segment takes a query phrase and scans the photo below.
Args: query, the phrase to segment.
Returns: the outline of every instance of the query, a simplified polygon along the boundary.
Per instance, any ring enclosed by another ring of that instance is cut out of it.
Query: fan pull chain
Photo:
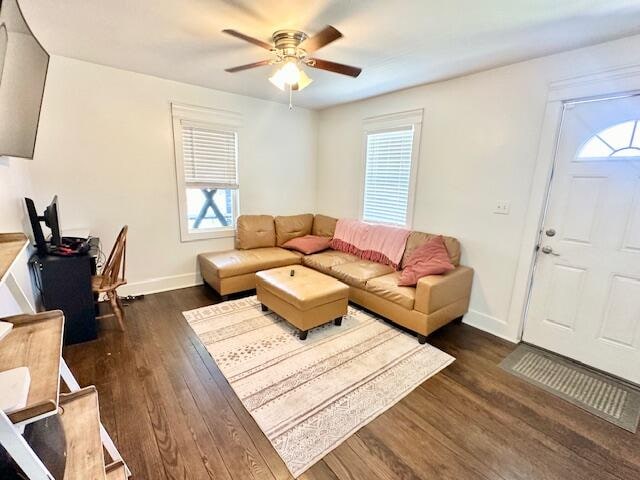
[[[293,109],[292,100],[292,86],[290,83],[289,88],[289,110],[291,110]]]

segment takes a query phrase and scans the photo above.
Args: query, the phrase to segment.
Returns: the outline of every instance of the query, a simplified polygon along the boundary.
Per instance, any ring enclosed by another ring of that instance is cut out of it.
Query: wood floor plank
[[[269,441],[236,395],[226,379],[220,371],[211,356],[197,336],[189,326],[181,313],[176,316],[174,325],[181,330],[190,341],[191,346],[184,349],[198,356],[241,423],[250,436],[255,446],[277,480],[288,480],[293,478],[282,460],[272,447]]]
[[[181,360],[179,368],[187,380],[194,398],[201,412],[206,413],[203,418],[215,438],[226,466],[230,473],[242,471],[257,479],[274,479],[273,475],[256,448],[252,440],[220,391],[199,356],[194,353],[190,355],[192,348],[191,342],[176,342],[173,335],[171,340],[175,347],[170,354],[164,356],[174,362]],[[175,329],[175,323],[169,324]],[[161,324],[158,332],[163,330]]]
[[[163,364],[157,356],[157,350],[149,343],[144,343],[142,348],[136,349],[136,364],[141,376],[144,387],[145,396],[150,414],[154,420],[154,429],[167,473],[173,478],[180,479],[203,479],[216,478],[207,469],[204,459],[199,452],[197,440],[193,437],[188,420],[183,414],[178,398],[171,384],[167,378],[167,373]],[[142,335],[149,336],[150,331],[144,331]],[[209,439],[202,438],[203,444]]]
[[[467,463],[466,459],[442,444],[433,432],[424,432],[411,421],[400,414],[394,407],[361,429],[358,435],[366,441],[370,441],[373,437],[377,442],[385,444],[389,450],[403,453],[397,457],[425,477],[451,480],[463,478],[471,480],[490,480],[483,473],[475,470],[474,466]]]
[[[322,460],[315,464],[308,470],[300,476],[299,475],[299,480],[339,480],[339,478],[327,464]]]
[[[503,410],[507,410],[515,416],[559,444],[567,446],[573,453],[595,464],[598,468],[622,478],[637,474],[640,470],[640,437],[617,427],[557,397],[502,370],[494,363],[485,359],[478,351],[459,348],[453,339],[442,346],[460,359],[442,374],[482,397],[485,402],[499,404]]]
[[[324,461],[340,480],[352,480],[368,478],[372,479],[389,480],[396,480],[400,478],[391,471],[387,466],[370,455],[362,456],[358,455],[346,441],[324,457]],[[403,477],[417,479],[417,476]],[[358,438],[356,434],[351,438]]]
[[[153,429],[152,419],[148,412],[144,395],[143,387],[139,377],[139,373],[135,367],[135,360],[133,355],[134,345],[129,342],[128,334],[119,334],[112,337],[117,352],[114,367],[120,374],[118,381],[111,383],[115,420],[119,450],[130,469],[140,478],[170,478],[166,474],[160,452]]]
[[[154,340],[155,349],[150,349],[149,354],[152,362],[163,366],[163,373],[171,386],[177,403],[175,407],[181,414],[182,423],[191,438],[189,445],[198,455],[207,472],[209,477],[222,480],[231,478],[220,452],[216,446],[216,441],[206,423],[189,387],[189,383],[184,376],[185,368],[181,362],[185,361],[181,348],[175,341],[175,335],[165,335],[165,328],[156,328],[148,329],[146,333]]]
[[[446,434],[446,430],[435,428],[426,419],[429,415],[425,412],[409,408],[409,399],[404,399],[408,401],[401,402],[394,407],[391,413],[401,415],[408,424],[413,425],[422,431],[424,435],[430,436],[440,444],[448,449],[453,454],[459,458],[459,462],[465,464],[467,468],[475,472],[484,478],[492,480],[506,480],[492,466],[484,463],[482,459],[473,455],[459,443],[454,441]],[[443,413],[435,411],[433,415],[441,416]],[[419,394],[415,392],[409,396],[417,397]]]
[[[337,447],[299,478],[306,480],[432,479],[597,480],[635,480],[640,478],[640,435],[624,431],[501,370],[498,365],[515,345],[465,325],[448,325],[431,336],[429,342],[456,357],[455,362]],[[107,325],[97,341],[65,348],[65,359],[84,385],[95,384],[98,391],[102,417],[134,475],[133,480],[181,478],[235,480],[291,480],[291,476],[275,450],[248,413],[197,336],[188,325],[180,312],[218,302],[220,298],[207,287],[196,287],[150,295],[125,309],[127,330],[124,334]]]
[[[419,473],[413,470],[407,465],[396,455],[384,447],[386,451],[381,455],[381,449],[376,449],[376,444],[366,443],[362,439],[358,434],[351,436],[345,443],[353,452],[356,457],[371,467],[379,478],[387,479],[413,480],[417,480],[422,478]],[[339,449],[334,452],[340,458],[342,458],[343,452]],[[350,457],[343,459],[343,463],[350,463]]]
[[[423,385],[407,398],[406,405],[411,411],[423,414],[422,419],[434,428],[444,432],[453,441],[471,455],[488,463],[505,479],[529,479],[534,472],[541,479],[565,478],[574,474],[588,474],[594,466],[580,457],[574,456],[570,450],[499,408],[495,408],[481,399],[475,402],[469,399],[469,393],[460,388],[445,389],[443,384],[455,383],[441,376]],[[603,474],[603,478],[614,479],[611,475]]]

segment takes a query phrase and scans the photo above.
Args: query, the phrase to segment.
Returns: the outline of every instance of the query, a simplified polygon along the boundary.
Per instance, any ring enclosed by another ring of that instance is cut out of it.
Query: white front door
[[[640,95],[622,98],[565,104],[554,170],[536,264],[524,332],[523,340],[640,384]]]

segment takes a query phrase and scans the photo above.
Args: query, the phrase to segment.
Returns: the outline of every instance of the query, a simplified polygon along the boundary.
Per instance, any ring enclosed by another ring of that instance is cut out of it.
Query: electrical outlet
[[[508,215],[510,210],[510,203],[509,201],[501,200],[497,200],[495,208],[493,212],[495,214]]]

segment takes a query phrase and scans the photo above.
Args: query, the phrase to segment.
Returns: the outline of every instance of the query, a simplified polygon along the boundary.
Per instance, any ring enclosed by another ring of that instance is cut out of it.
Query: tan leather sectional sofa
[[[473,274],[473,269],[460,265],[460,244],[456,238],[444,237],[445,243],[455,269],[443,275],[434,275],[421,278],[416,287],[401,287],[396,285],[400,273],[389,266],[361,259],[353,255],[331,249],[311,255],[304,255],[281,248],[282,244],[293,238],[309,234],[332,237],[337,219],[321,215],[306,214],[291,216],[245,215],[238,217],[236,235],[236,248],[229,251],[204,253],[197,256],[204,280],[222,296],[256,288],[255,272],[282,266],[301,264],[336,278],[349,286],[349,300],[417,333],[422,344],[427,335],[453,320],[462,317],[468,310]],[[431,234],[414,231],[409,236],[401,265],[403,266],[411,252],[429,238]]]

